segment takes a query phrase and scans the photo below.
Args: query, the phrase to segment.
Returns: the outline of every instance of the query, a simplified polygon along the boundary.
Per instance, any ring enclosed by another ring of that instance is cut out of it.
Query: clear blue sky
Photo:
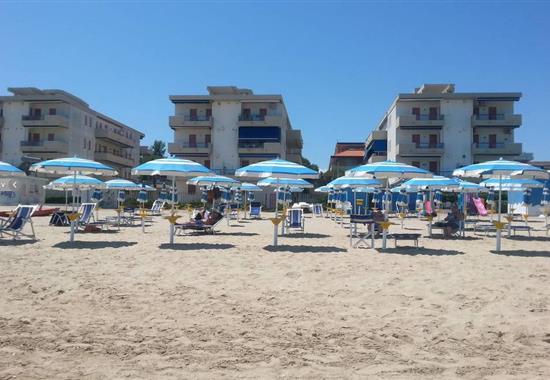
[[[524,144],[524,150],[534,152],[536,160],[550,159],[550,3],[533,1],[517,5],[510,2],[469,2],[441,4],[435,1],[411,2],[306,2],[284,2],[269,4],[259,1],[192,3],[170,1],[158,4],[147,2],[81,2],[75,5],[68,2],[7,2],[0,0],[0,93],[5,93],[8,86],[30,86],[65,89],[84,99],[94,108],[146,133],[145,143],[150,144],[155,139],[172,141],[172,132],[168,125],[168,117],[174,111],[167,97],[171,94],[204,94],[206,85],[235,85],[252,89],[257,93],[279,93],[283,95],[294,127],[303,130],[304,155],[325,169],[336,141],[362,141],[375,126],[397,93],[410,91],[421,83],[454,82],[458,91],[520,91],[524,94],[516,110],[523,115],[524,125],[516,132],[516,139]]]

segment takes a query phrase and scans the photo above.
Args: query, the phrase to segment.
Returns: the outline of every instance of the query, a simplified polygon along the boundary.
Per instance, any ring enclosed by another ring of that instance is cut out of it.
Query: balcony
[[[212,150],[212,144],[204,142],[205,143],[195,143],[191,144],[188,142],[177,142],[173,143],[168,143],[168,152],[172,154],[210,154]]]
[[[522,114],[480,114],[478,115],[472,115],[472,126],[477,127],[517,127],[521,126],[522,122]]]
[[[493,144],[489,143],[474,143],[472,146],[472,154],[477,155],[505,155],[507,156],[512,155],[514,156],[522,154],[522,143],[497,143]]]
[[[268,142],[248,143],[240,142],[238,148],[238,154],[272,154],[281,155],[281,142]]]
[[[97,128],[95,132],[95,137],[98,139],[106,140],[112,143],[125,148],[130,148],[136,146],[133,140],[127,137],[124,133],[115,131],[111,129]]]
[[[430,144],[414,144],[397,144],[397,155],[404,156],[441,156],[444,152],[444,143]]]
[[[131,158],[124,157],[120,155],[109,152],[97,152],[97,150],[94,154],[95,160],[103,162],[107,162],[107,164],[112,163],[122,166],[132,167],[138,163]]]
[[[387,160],[387,153],[385,152],[376,152],[374,153],[368,157],[367,162],[368,164],[382,162]]]
[[[283,123],[283,118],[282,114],[268,114],[264,115],[260,114],[240,114],[239,117],[239,126],[260,126],[264,125],[269,126],[279,126]]]
[[[191,117],[189,114],[184,116],[170,116],[169,121],[169,125],[172,129],[182,127],[206,127],[211,128],[213,124],[213,118],[210,116],[195,116]]]
[[[54,115],[22,115],[22,123],[24,127],[55,127],[68,128],[70,121],[68,115],[58,114]]]
[[[303,141],[301,133],[301,130],[287,130],[286,133],[286,142],[287,150],[290,148],[297,148],[301,149],[303,146]]]
[[[444,124],[444,115],[432,115],[422,114],[420,115],[404,115],[397,117],[397,126],[400,128],[409,129],[413,129],[417,128],[424,129],[442,128]]]
[[[46,152],[51,153],[63,153],[68,154],[68,143],[64,141],[60,140],[52,140],[54,141],[46,140],[42,140],[38,141],[21,141],[20,144],[22,152],[29,153],[42,153]]]

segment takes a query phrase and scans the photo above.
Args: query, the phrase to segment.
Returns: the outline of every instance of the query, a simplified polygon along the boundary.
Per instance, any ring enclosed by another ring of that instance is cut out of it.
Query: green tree
[[[159,140],[155,140],[151,146],[150,148],[152,152],[153,156],[160,158],[164,157],[166,153],[166,143],[163,141]]]

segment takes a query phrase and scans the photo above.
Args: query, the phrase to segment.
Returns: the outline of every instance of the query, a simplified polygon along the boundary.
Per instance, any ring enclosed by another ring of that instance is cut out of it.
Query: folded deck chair
[[[286,228],[289,230],[293,229],[295,230],[299,230],[304,233],[304,228],[305,220],[303,212],[304,211],[300,208],[292,208],[294,209],[289,209],[288,212],[286,223]]]
[[[239,209],[238,204],[234,203],[233,203],[229,205],[229,213],[228,215],[230,220],[239,220],[239,212],[238,214]]]
[[[249,217],[252,218],[261,218],[261,213],[262,207],[261,202],[252,202],[250,203],[249,212]]]
[[[322,217],[323,215],[323,208],[322,204],[313,204],[313,214],[317,217]]]
[[[79,218],[77,222],[77,226],[83,230],[85,230],[89,226],[99,226],[102,230],[104,226],[114,223],[105,220],[101,221],[97,220],[98,221],[94,220],[94,211],[96,207],[96,203],[82,203],[79,208],[78,214],[80,214]]]
[[[9,218],[4,223],[0,228],[0,237],[3,237],[5,235],[11,236],[14,240],[18,239],[22,236],[29,237],[35,239],[35,234],[34,227],[32,221],[32,215],[38,207],[37,205],[19,205],[17,208],[15,213]],[[27,234],[22,231],[27,223],[29,223],[32,232],[31,234]]]
[[[150,209],[151,210],[147,210],[147,214],[151,216],[160,216],[161,214],[161,212],[164,207],[166,203],[164,200],[160,200],[158,199],[154,201]]]

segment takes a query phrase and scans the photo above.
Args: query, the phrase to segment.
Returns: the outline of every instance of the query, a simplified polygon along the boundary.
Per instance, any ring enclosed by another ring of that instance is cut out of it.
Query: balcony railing
[[[475,119],[478,120],[505,120],[506,116],[505,114],[501,113],[497,114],[481,114],[475,115]]]
[[[179,145],[180,147],[187,148],[206,148],[210,147],[211,144],[206,142],[202,143],[196,142],[198,143],[182,142],[176,142],[175,145]]]
[[[212,120],[212,116],[198,115],[185,115],[184,117],[184,121],[210,121]]]
[[[506,147],[506,144],[504,143],[475,143],[472,145],[476,148],[487,149],[497,149]]]
[[[423,121],[430,120],[444,120],[444,115],[440,114],[436,115],[424,114],[413,114],[413,117],[415,117],[415,120]]]
[[[267,114],[240,114],[239,119],[239,121],[265,121],[266,117],[278,117],[282,116],[281,114],[271,113]]]
[[[22,116],[22,120],[27,121],[35,121],[46,120],[46,118],[50,117],[54,117],[58,116],[59,117],[67,118],[70,117],[66,114],[62,112],[58,112],[54,114],[53,114],[23,115]]]
[[[20,146],[25,147],[39,147],[44,146],[48,144],[53,144],[58,143],[65,144],[68,142],[61,140],[45,140],[31,141],[25,140],[20,142]]]
[[[417,143],[419,144],[415,144],[415,148],[420,149],[440,149],[444,148],[444,144],[442,143]]]
[[[236,170],[238,170],[235,168],[216,168],[212,169],[209,169],[213,172],[218,175],[234,175]]]

